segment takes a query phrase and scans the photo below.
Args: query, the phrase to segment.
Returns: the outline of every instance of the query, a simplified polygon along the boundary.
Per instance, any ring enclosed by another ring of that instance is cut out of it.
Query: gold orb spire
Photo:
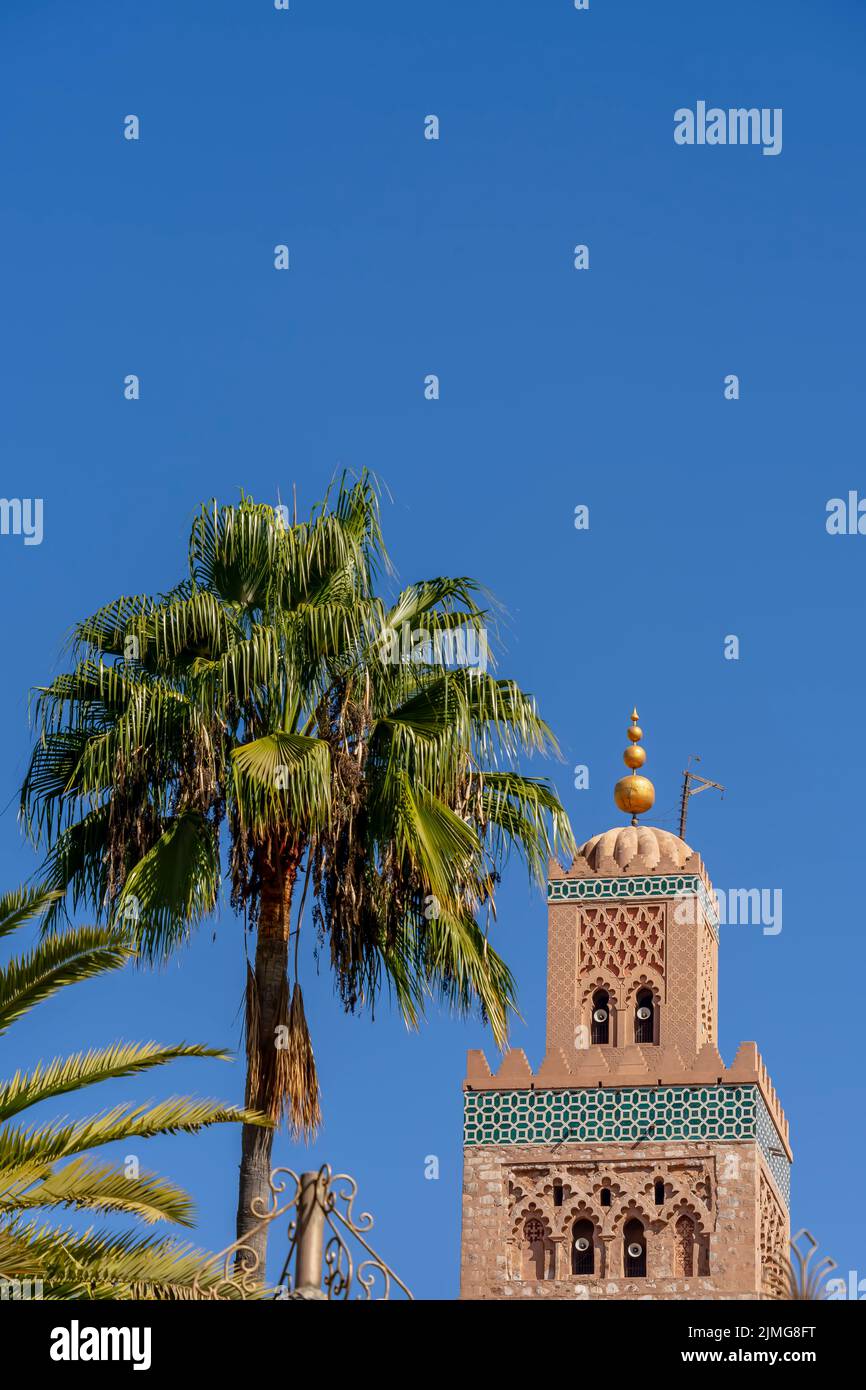
[[[614,790],[614,800],[619,809],[632,815],[631,825],[638,825],[637,816],[652,808],[655,798],[655,790],[652,782],[646,777],[635,772],[646,762],[646,750],[639,745],[644,734],[638,724],[639,717],[636,707],[631,716],[632,724],[627,731],[629,745],[623,753],[623,760],[632,771],[616,783]]]

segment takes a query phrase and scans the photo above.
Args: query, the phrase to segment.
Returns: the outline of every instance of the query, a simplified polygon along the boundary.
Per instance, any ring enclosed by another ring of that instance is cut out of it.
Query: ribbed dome
[[[614,864],[613,872],[628,873],[630,864],[640,856],[641,863],[634,866],[637,872],[659,870],[663,872],[679,871],[692,856],[694,852],[682,839],[668,831],[640,824],[636,826],[618,826],[592,838],[579,848],[579,853],[596,873],[610,872]]]

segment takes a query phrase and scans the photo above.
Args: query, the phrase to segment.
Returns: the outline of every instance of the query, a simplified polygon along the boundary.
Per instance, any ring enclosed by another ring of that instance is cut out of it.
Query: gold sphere
[[[643,747],[635,746],[627,747],[623,754],[623,760],[628,767],[635,769],[643,766],[646,760],[646,751]]]
[[[641,728],[635,725],[627,727],[627,736],[631,742],[639,742],[643,736],[643,732]]]
[[[654,805],[655,791],[652,781],[641,775],[633,774],[624,777],[615,784],[614,799],[617,806],[621,811],[636,815],[646,812]]]

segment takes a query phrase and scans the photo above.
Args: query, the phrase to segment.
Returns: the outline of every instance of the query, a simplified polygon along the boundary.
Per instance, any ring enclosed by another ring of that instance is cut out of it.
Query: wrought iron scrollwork
[[[246,1299],[259,1299],[273,1297],[273,1291],[265,1288],[259,1274],[259,1258],[257,1252],[246,1242],[250,1239],[248,1234],[233,1242],[215,1257],[213,1267],[219,1272],[216,1278],[203,1284],[197,1280],[193,1286],[194,1297],[207,1300]],[[269,1194],[266,1207],[256,1198],[251,1205],[251,1213],[256,1219],[255,1230],[266,1227],[279,1218],[287,1215],[297,1208],[301,1191],[301,1178],[291,1168],[278,1167],[269,1174]],[[293,1184],[289,1197],[283,1201],[289,1185]],[[290,1235],[296,1224],[293,1220],[289,1226]]]
[[[332,1174],[329,1165],[323,1165],[311,1184],[318,1217],[327,1236],[323,1251],[322,1296],[331,1301],[348,1299],[352,1294],[359,1299],[380,1301],[392,1299],[398,1289],[409,1300],[413,1297],[407,1286],[365,1239],[374,1226],[373,1214],[364,1211],[355,1216],[354,1206],[357,1195],[357,1182],[347,1173]],[[290,1247],[283,1268],[280,1284],[290,1278],[291,1259],[298,1246],[298,1220],[290,1228]],[[353,1254],[352,1242],[360,1246],[359,1259]],[[293,1290],[294,1296],[304,1296],[301,1286]]]
[[[329,1171],[326,1186],[325,1220],[331,1232],[325,1251],[325,1266],[324,1285],[330,1299],[348,1299],[354,1282],[360,1287],[355,1297],[379,1301],[391,1299],[394,1285],[411,1301],[412,1295],[406,1285],[372,1248],[365,1238],[374,1225],[372,1214],[363,1211],[356,1220],[353,1210],[358,1185],[350,1175],[343,1173],[331,1176]],[[355,1265],[346,1236],[353,1238],[367,1254]],[[340,1191],[337,1184],[344,1184]]]
[[[790,1256],[773,1257],[770,1261],[770,1290],[769,1297],[782,1300],[807,1301],[821,1300],[827,1297],[825,1282],[829,1274],[838,1267],[836,1263],[830,1256],[824,1256],[812,1267],[811,1262],[818,1248],[818,1242],[807,1229],[803,1228],[789,1242]],[[805,1240],[806,1248],[800,1248]]]
[[[265,1288],[259,1275],[257,1254],[248,1243],[249,1234],[236,1240],[218,1255],[214,1262],[216,1276],[194,1286],[194,1296],[204,1299],[346,1300],[351,1297],[382,1302],[402,1293],[410,1301],[413,1297],[407,1286],[366,1240],[375,1223],[370,1212],[354,1213],[358,1184],[348,1173],[333,1174],[326,1163],[316,1172],[299,1174],[287,1167],[278,1167],[270,1173],[267,1205],[253,1202],[256,1231],[288,1216],[288,1247],[277,1288]],[[359,1247],[357,1258],[353,1252],[353,1243]]]

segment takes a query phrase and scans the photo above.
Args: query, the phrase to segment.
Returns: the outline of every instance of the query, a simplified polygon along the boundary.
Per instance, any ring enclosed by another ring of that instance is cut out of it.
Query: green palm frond
[[[22,790],[21,803],[23,814],[38,816],[39,829],[59,822],[62,816],[64,800],[80,792],[80,778],[78,772],[83,754],[94,735],[82,728],[52,730],[50,736],[43,734],[36,743]]]
[[[434,909],[422,925],[407,923],[404,932],[393,942],[383,942],[380,949],[382,964],[397,1005],[408,1027],[416,1029],[424,1015],[427,1000],[434,998],[459,1016],[467,1016],[478,1002],[498,1045],[504,1047],[507,1040],[509,1014],[517,1012],[516,988],[513,976],[474,919],[464,913],[452,912],[437,901]]]
[[[211,912],[216,904],[220,879],[219,847],[216,827],[195,811],[188,811],[168,823],[160,838],[129,872],[115,906],[115,920],[123,923],[141,954],[151,961],[167,954],[188,936],[190,928]]]
[[[474,830],[442,801],[411,785],[408,777],[404,776],[394,831],[394,840],[398,854],[408,863],[416,867],[428,889],[441,903],[453,900],[456,886],[478,875],[481,869],[482,849]]]
[[[99,1050],[90,1050],[39,1064],[30,1072],[18,1072],[7,1082],[0,1084],[0,1121],[5,1120],[41,1102],[106,1081],[139,1074],[181,1058],[196,1057],[226,1059],[229,1055],[225,1051],[196,1044],[181,1043],[173,1046],[161,1046],[154,1042],[140,1043],[117,1043]]]
[[[61,935],[45,938],[29,952],[0,968],[0,1035],[33,1007],[66,986],[122,966],[132,954],[130,947],[108,929],[82,927]]]
[[[204,589],[220,595],[225,602],[239,610],[253,611],[266,605],[274,567],[281,548],[282,534],[273,508],[244,499],[238,507],[220,507],[216,500],[202,507],[192,527],[189,555],[191,577],[197,589]]]
[[[314,512],[314,516],[327,514],[329,508],[340,524],[341,529],[355,541],[364,557],[365,569],[371,579],[383,570],[388,570],[390,566],[381,525],[378,484],[374,476],[365,469],[354,481],[348,471],[342,473],[334,499],[328,493],[319,512]]]
[[[97,732],[126,710],[140,683],[140,675],[129,668],[104,661],[101,654],[80,660],[71,672],[61,674],[48,686],[37,691],[36,714],[42,731],[81,727]]]
[[[27,1171],[16,1180],[5,1181],[0,1173],[0,1219],[7,1212],[18,1214],[35,1209],[66,1207],[74,1209],[129,1214],[148,1224],[164,1220],[188,1226],[193,1225],[194,1205],[185,1191],[161,1176],[147,1172],[132,1176],[111,1164],[95,1164],[84,1158],[77,1158],[33,1181]]]
[[[76,768],[77,794],[83,796],[100,795],[108,791],[122,778],[136,777],[150,781],[158,780],[166,750],[176,749],[184,739],[191,739],[200,731],[195,710],[184,696],[165,682],[150,677],[132,690],[124,710],[113,716],[110,724],[89,738]]]
[[[389,609],[383,615],[383,626],[389,629],[400,629],[404,623],[410,625],[426,625],[437,620],[449,620],[451,624],[460,623],[479,629],[490,620],[494,601],[481,585],[467,577],[442,577],[422,581],[417,581],[403,589]],[[481,604],[477,601],[479,597],[485,601]]]
[[[9,1122],[31,1106],[103,1082],[142,1073],[184,1057],[226,1058],[225,1052],[198,1044],[163,1046],[153,1043],[118,1043],[43,1063],[0,1084],[0,1279],[46,1279],[49,1298],[189,1297],[214,1284],[217,1278],[212,1259],[172,1241],[61,1231],[26,1219],[28,1213],[60,1208],[114,1214],[125,1213],[148,1225],[162,1220],[191,1225],[193,1202],[184,1191],[163,1177],[92,1160],[86,1152],[109,1143],[164,1134],[191,1133],[225,1122],[268,1126],[265,1115],[212,1100],[182,1097],[141,1105],[122,1104],[81,1120],[57,1120],[25,1128]],[[82,927],[47,937],[0,968],[0,1032],[62,988],[123,965],[134,953],[127,939],[115,929]],[[0,936],[9,935],[55,906],[62,892],[42,885],[5,894],[0,899]]]
[[[58,894],[42,885],[21,888],[0,896],[0,938],[10,934],[36,917],[43,915],[57,899]]]
[[[235,798],[241,823],[250,829],[264,834],[294,822],[303,824],[314,830],[327,824],[330,804],[330,756],[328,745],[322,740],[295,734],[276,732],[240,746],[232,751]]]
[[[152,1105],[131,1106],[121,1104],[100,1114],[77,1121],[48,1123],[27,1129],[7,1125],[0,1133],[0,1170],[13,1174],[20,1168],[33,1163],[57,1161],[109,1143],[137,1138],[149,1138],[161,1134],[196,1133],[215,1124],[240,1123],[267,1126],[270,1122],[261,1114],[208,1099],[174,1097]]]
[[[513,975],[503,960],[490,945],[486,935],[475,920],[465,914],[457,915],[443,909],[429,923],[427,934],[428,976],[440,998],[448,1007],[465,1016],[469,1013],[476,999],[480,1004],[483,1017],[489,1023],[498,1047],[504,1048],[507,1042],[509,1017],[517,1012],[516,985]]]
[[[556,793],[547,781],[522,775],[515,772],[486,772],[482,779],[481,801],[485,823],[497,836],[492,855],[502,861],[513,848],[523,856],[533,878],[540,883],[545,882],[549,857],[561,855],[569,859],[575,855],[576,846],[569,822],[564,813]]]
[[[53,900],[45,915],[43,928],[46,933],[56,930],[61,920],[68,919],[67,900],[73,911],[81,904],[92,904],[98,917],[102,916],[108,893],[108,876],[105,852],[112,809],[111,804],[107,802],[84,815],[55,836],[42,867],[42,880],[53,895]]]
[[[377,481],[367,473],[339,476],[304,520],[242,494],[239,504],[203,504],[191,525],[186,580],[156,597],[116,600],[76,630],[75,668],[46,687],[37,698],[37,741],[22,798],[23,821],[47,848],[46,882],[65,895],[45,916],[50,927],[71,902],[126,924],[145,958],[163,959],[211,909],[219,892],[221,843],[226,845],[232,902],[257,929],[279,901],[283,931],[297,874],[307,867],[315,928],[328,955],[339,997],[348,1009],[373,1008],[380,988],[389,988],[406,1020],[414,1026],[433,997],[460,1013],[477,1006],[501,1043],[515,1005],[514,982],[478,922],[487,912],[495,926],[495,894],[509,856],[522,856],[534,881],[543,881],[548,856],[575,850],[568,818],[552,784],[522,773],[529,755],[560,756],[556,741],[530,693],[493,673],[498,606],[480,584],[466,576],[438,576],[394,589],[383,535]],[[274,993],[262,1014],[279,1013],[287,989],[284,940],[278,964],[264,972]],[[277,1068],[264,1105],[279,1114]],[[250,1075],[263,1061],[248,1036]]]
[[[213,1258],[185,1243],[163,1237],[141,1236],[136,1231],[110,1235],[90,1230],[80,1234],[71,1229],[55,1227],[30,1221],[0,1227],[0,1278],[43,1278],[45,1299],[166,1299],[187,1298],[224,1284],[223,1269]]]
[[[235,642],[222,654],[212,670],[202,669],[202,675],[208,677],[213,696],[222,714],[229,702],[241,702],[249,698],[251,693],[264,691],[278,684],[281,672],[281,652],[278,634],[273,627],[253,624],[248,634]]]
[[[146,595],[130,596],[123,596],[105,605],[89,618],[76,625],[73,631],[71,646],[75,654],[91,651],[124,656],[127,638],[134,634],[142,617],[152,611],[154,601]]]
[[[189,595],[156,607],[138,623],[139,646],[143,649],[143,656],[149,656],[152,649],[157,666],[175,670],[176,664],[200,658],[215,660],[222,656],[233,642],[243,637],[243,631],[235,621],[230,611],[212,594],[203,590],[197,590]]]

